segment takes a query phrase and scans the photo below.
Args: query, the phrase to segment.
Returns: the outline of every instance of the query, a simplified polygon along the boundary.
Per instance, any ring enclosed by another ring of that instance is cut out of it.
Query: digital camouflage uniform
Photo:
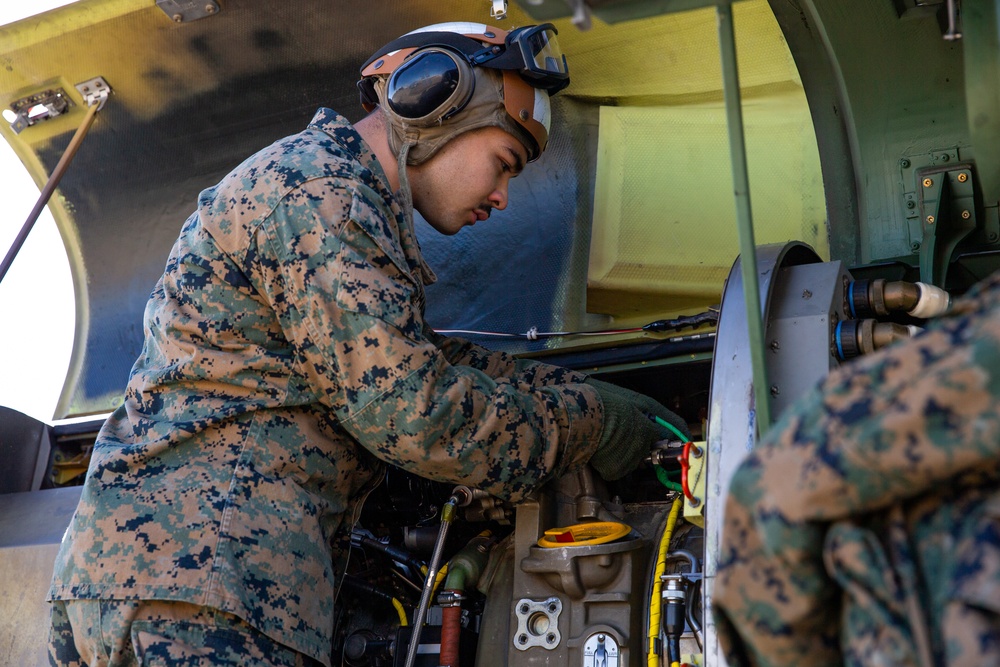
[[[721,644],[731,665],[839,665],[900,666],[921,665],[1000,666],[1000,284],[1000,273],[980,284],[923,334],[836,370],[817,389],[791,408],[735,472],[727,502],[714,604]]]
[[[109,419],[99,434],[79,505],[57,559],[51,599],[145,599],[182,601],[230,612],[273,639],[329,666],[335,590],[346,564],[350,529],[364,494],[377,479],[381,460],[435,480],[465,484],[516,502],[545,481],[589,459],[602,432],[603,406],[583,374],[489,352],[463,341],[439,337],[424,324],[424,284],[434,278],[420,256],[410,214],[396,204],[377,159],[345,119],[321,108],[306,131],[261,150],[200,197],[198,210],[186,222],[145,311],[145,346],[131,373],[123,405]]]

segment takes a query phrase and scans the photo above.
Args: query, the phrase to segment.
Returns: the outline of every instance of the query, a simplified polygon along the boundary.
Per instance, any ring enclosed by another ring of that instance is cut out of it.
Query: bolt
[[[901,168],[905,169],[910,167],[911,163],[908,159],[902,158],[899,163]]]
[[[85,93],[89,92],[90,89],[89,86],[84,86],[81,90]]]
[[[962,219],[967,219],[971,218],[971,212],[967,210],[963,210],[961,214]]]
[[[776,385],[771,385],[770,389],[770,393],[772,397],[776,397],[781,394],[780,393],[780,388]]]
[[[963,183],[967,181],[968,179],[968,174],[964,173],[959,173],[957,177],[958,181]]]
[[[172,19],[173,21],[179,23],[183,21],[183,17],[180,13],[172,15]]]
[[[696,496],[693,500],[689,500],[688,503],[692,508],[696,508],[700,506],[701,505],[701,501]]]
[[[908,209],[912,209],[916,206],[914,201],[912,200],[907,200],[906,202],[906,206]]]
[[[551,643],[555,642],[556,638],[557,637],[553,634],[551,633],[547,635],[546,639],[547,643]]]
[[[935,217],[932,215],[928,215],[930,216],[927,216],[926,220],[928,224],[933,224],[935,221]]]
[[[915,241],[910,244],[911,251],[915,252],[919,251],[919,250],[921,246],[920,242]]]
[[[923,186],[928,188],[932,186],[933,185],[933,181],[929,178],[925,178],[922,182]]]
[[[557,607],[555,603],[550,603],[548,607],[548,610],[553,613],[556,611]]]
[[[775,352],[780,349],[780,345],[779,341],[775,340],[773,341],[772,341],[770,345],[770,349]]]
[[[804,290],[801,296],[804,300],[806,300],[810,299],[813,295],[811,291],[809,290]]]
[[[214,4],[207,4],[204,9],[207,14],[213,14],[215,13],[217,8]]]
[[[520,613],[524,614],[528,613],[530,607],[526,604],[522,604],[520,608]]]
[[[948,162],[950,158],[948,154],[941,154],[939,157],[940,161],[944,162]]]
[[[518,639],[519,643],[523,645],[527,643],[528,639],[527,635],[523,634],[521,634]]]

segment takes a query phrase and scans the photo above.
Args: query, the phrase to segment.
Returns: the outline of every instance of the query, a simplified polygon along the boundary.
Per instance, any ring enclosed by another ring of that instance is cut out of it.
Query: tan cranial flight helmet
[[[550,126],[549,96],[566,87],[569,81],[566,61],[558,46],[555,28],[550,24],[517,28],[509,32],[483,24],[454,22],[433,25],[410,32],[379,49],[362,67],[359,85],[362,104],[368,112],[381,105],[387,121],[390,148],[400,163],[401,178],[405,179],[405,165],[418,165],[428,160],[450,140],[465,132],[494,125],[516,136],[526,147],[530,161],[537,159],[546,147]]]

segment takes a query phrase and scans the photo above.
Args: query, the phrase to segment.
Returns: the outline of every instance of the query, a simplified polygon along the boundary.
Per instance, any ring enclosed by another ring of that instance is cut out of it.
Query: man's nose
[[[506,184],[500,186],[489,196],[488,200],[492,207],[497,210],[503,210],[506,208],[508,201],[508,189]]]

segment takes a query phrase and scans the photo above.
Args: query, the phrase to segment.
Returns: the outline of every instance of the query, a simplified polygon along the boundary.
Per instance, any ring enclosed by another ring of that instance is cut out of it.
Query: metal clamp
[[[446,590],[438,594],[437,601],[438,605],[442,607],[460,607],[465,597],[460,591]]]

